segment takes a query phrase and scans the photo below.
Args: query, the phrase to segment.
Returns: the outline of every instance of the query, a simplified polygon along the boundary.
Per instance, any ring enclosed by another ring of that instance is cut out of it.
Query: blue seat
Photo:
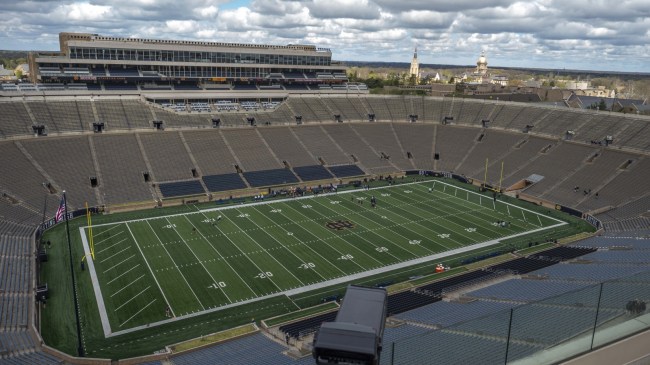
[[[183,181],[167,183],[163,183],[159,184],[160,190],[164,198],[173,197],[186,196],[195,195],[206,194],[202,186],[198,180],[190,180],[188,181]]]
[[[338,166],[330,166],[329,169],[335,176],[340,178],[344,177],[359,176],[365,175],[364,171],[356,165],[342,165]]]

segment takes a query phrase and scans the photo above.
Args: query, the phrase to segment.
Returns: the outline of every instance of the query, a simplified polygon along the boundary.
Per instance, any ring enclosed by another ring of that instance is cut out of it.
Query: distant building
[[[417,57],[417,46],[414,51],[414,54],[411,62],[409,74],[411,76],[415,76],[415,84],[419,84],[420,79],[419,64]]]
[[[487,65],[488,65],[484,52],[482,52],[478,60],[477,61],[477,66],[475,72],[477,74],[482,76],[488,74],[488,69]]]
[[[81,82],[102,85],[104,89],[131,90],[146,85],[165,85],[169,87],[173,84],[185,90],[197,89],[197,84],[220,87],[224,85],[241,90],[259,90],[258,86],[282,88],[286,85],[294,89],[308,89],[308,85],[314,89],[329,90],[336,87],[343,88],[348,80],[345,66],[333,60],[331,49],[299,44],[279,45],[150,39],[106,36],[82,33],[59,33],[60,52],[32,52],[29,56],[30,80],[34,83],[64,83]]]
[[[565,84],[566,89],[573,90],[585,90],[590,88],[590,84],[589,81],[569,81]]]
[[[15,71],[5,69],[4,67],[5,66],[0,64],[0,80],[6,81],[13,80],[15,79],[14,72]]]
[[[490,83],[503,86],[507,86],[509,81],[508,77],[504,75],[496,75],[492,77]]]

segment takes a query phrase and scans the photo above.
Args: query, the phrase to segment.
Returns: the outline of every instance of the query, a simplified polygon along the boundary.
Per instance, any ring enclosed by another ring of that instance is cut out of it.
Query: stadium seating
[[[258,187],[289,184],[298,182],[298,180],[294,174],[288,169],[274,169],[270,170],[265,170],[244,172],[244,176],[252,188],[253,187]]]
[[[382,157],[379,151],[373,150],[363,138],[358,135],[349,123],[344,125],[324,125],[323,128],[341,147],[345,151],[355,158],[361,161],[363,165],[368,172],[379,174],[390,172],[394,172],[399,169],[391,164],[389,160]],[[391,136],[393,143],[395,145],[395,138]]]
[[[144,174],[148,169],[141,153],[135,135],[94,135],[91,139],[102,176],[101,185],[105,195],[105,203],[112,204],[130,202],[140,202],[152,199],[151,192],[144,178]],[[130,161],[126,165],[124,161]]]
[[[497,299],[502,300],[520,302],[528,302],[537,301],[549,297],[580,289],[587,286],[589,284],[570,282],[544,281],[520,279],[512,279],[481,289],[467,293],[466,296],[473,298]]]
[[[181,132],[201,172],[205,175],[216,175],[232,173],[236,171],[234,167],[237,163],[225,142],[221,134],[218,130],[202,130],[200,131],[185,131]]]
[[[299,338],[314,332],[319,328],[323,322],[331,322],[335,320],[338,311],[330,312],[305,319],[287,324],[279,327],[280,331],[285,333],[294,338]]]
[[[304,98],[291,98],[287,100],[288,107],[294,112],[296,116],[301,116],[303,123],[320,122],[324,121],[311,109],[309,104],[306,103]],[[333,120],[331,115],[327,115],[325,120]]]
[[[237,157],[240,164],[240,168],[245,171],[253,171],[278,169],[284,167],[272,153],[268,146],[255,129],[248,129],[246,130],[238,130],[234,131],[226,130],[222,131],[224,139],[229,147]],[[273,184],[264,184],[268,186]]]
[[[310,166],[306,166],[294,167],[293,169],[296,175],[303,181],[308,181],[330,179],[333,177],[326,168],[320,165],[312,165]]]
[[[27,152],[36,162],[58,185],[61,189],[67,191],[67,198],[71,205],[82,208],[87,201],[90,206],[98,205],[97,196],[89,178],[98,176],[93,160],[87,135],[83,138],[64,138],[57,140],[52,139],[38,140],[33,139],[21,142]],[[45,180],[43,179],[32,188],[40,187]]]
[[[158,185],[162,194],[166,198],[184,196],[188,196],[204,194],[205,192],[202,186],[198,180],[189,180],[187,181],[182,181],[166,183],[162,183]]]
[[[309,151],[302,145],[301,145],[299,140],[285,128],[266,128],[262,129],[258,129],[261,135],[275,155],[282,161],[286,161],[293,167],[308,166],[318,163],[311,155]]]
[[[513,307],[514,303],[483,301],[478,300],[467,303],[460,303],[456,302],[440,301],[396,315],[397,318],[411,322],[421,323],[441,327],[447,327],[454,324],[478,318],[505,310]]]
[[[471,149],[461,162],[458,168],[459,171],[463,171],[467,176],[481,176],[485,171],[485,160],[494,161],[502,158],[522,139],[521,135],[506,133],[493,133],[489,130],[482,132],[481,140],[475,144],[473,149]]]
[[[556,261],[546,260],[539,260],[531,258],[517,258],[517,259],[494,265],[490,267],[491,270],[496,271],[507,271],[511,272],[515,274],[526,274],[533,271],[552,265],[556,263]]]
[[[340,164],[348,164],[353,161],[325,132],[320,126],[301,126],[290,128],[302,143],[303,145],[308,146],[312,154],[315,158],[320,159],[327,164],[331,165]]]
[[[5,138],[13,136],[25,135],[29,135],[33,133],[31,125],[36,122],[31,119],[25,107],[25,104],[17,102],[4,102],[0,104],[2,111],[0,114],[0,132],[2,133],[1,137]]]
[[[231,190],[242,189],[247,187],[245,183],[242,179],[239,174],[235,173],[229,173],[231,174],[211,175],[206,175],[201,178],[209,192],[218,192]]]
[[[593,114],[522,105],[435,98],[366,96],[357,97],[294,97],[273,109],[260,104],[253,114],[260,121],[295,124],[295,115],[306,114],[305,123],[323,121],[323,125],[280,126],[249,128],[243,111],[189,113],[190,103],[180,112],[125,97],[68,98],[48,96],[0,103],[0,140],[0,156],[0,190],[18,201],[0,199],[0,325],[0,351],[12,352],[0,359],[0,363],[57,363],[61,361],[39,351],[28,331],[29,302],[32,298],[33,229],[40,221],[45,199],[48,217],[54,213],[65,188],[72,208],[82,207],[86,200],[92,205],[141,202],[160,197],[171,197],[205,193],[199,176],[211,192],[247,187],[233,166],[238,164],[253,187],[298,182],[292,171],[303,181],[336,177],[351,177],[409,169],[455,170],[470,177],[482,178],[485,157],[489,158],[488,180],[495,183],[499,180],[500,164],[503,160],[507,176],[504,186],[537,172],[546,178],[524,191],[529,194],[586,210],[611,206],[617,208],[597,215],[608,225],[622,230],[650,228],[648,218],[642,217],[650,201],[645,185],[650,177],[650,158],[630,151],[649,151],[647,120],[615,114]],[[422,314],[402,313],[400,319],[445,328],[492,312],[567,291],[570,296],[601,280],[617,279],[603,285],[611,290],[602,300],[607,311],[598,323],[623,315],[626,303],[634,297],[650,300],[650,294],[642,276],[650,260],[647,241],[595,238],[579,244],[601,248],[597,253],[571,248],[557,248],[418,289],[429,293],[406,292],[391,299],[391,310],[396,313],[414,305],[437,301],[421,308]],[[534,325],[553,315],[559,306],[554,302],[530,305],[529,322],[516,329],[515,338],[523,342],[522,355],[566,339],[551,332],[553,322],[567,325],[567,332],[578,332],[585,326],[578,318],[594,317],[592,308],[569,308],[546,326]],[[495,271],[527,276],[468,293],[479,300],[464,304],[438,301],[443,293],[490,280]],[[477,333],[484,330],[479,325],[446,331],[440,338],[478,338],[478,347],[503,343]],[[142,132],[156,119],[164,120],[164,126],[185,128],[181,131]],[[405,336],[416,335],[425,328],[408,325],[387,329],[386,337],[403,329]],[[588,143],[600,139],[607,133],[616,136],[613,149]],[[44,123],[51,136],[32,138],[32,123]],[[588,180],[593,194],[576,196],[572,188]],[[93,122],[104,121],[110,134],[89,134]],[[270,356],[288,364],[300,363],[280,354],[285,349],[280,344]],[[212,128],[211,118],[222,117],[222,125],[246,128]],[[480,118],[495,118],[487,130],[477,129]],[[454,115],[456,125],[440,126],[441,116]],[[577,131],[573,141],[559,142],[568,128]],[[418,114],[417,123],[406,123],[404,114]],[[369,112],[378,114],[379,123],[366,122]],[[340,112],[346,123],[334,124],[332,116]],[[426,316],[438,307],[444,318]],[[519,134],[528,123],[535,126],[528,134]],[[91,187],[90,177],[98,178],[98,187]],[[90,71],[94,74],[108,72],[99,67]],[[554,263],[579,258],[580,263]],[[439,152],[442,158],[435,164],[434,153]],[[239,355],[245,364],[255,360]],[[392,157],[388,160],[377,156],[381,152]],[[151,173],[151,182],[145,181],[144,173]],[[42,186],[50,182],[55,193]]]
[[[351,128],[376,152],[384,155],[390,162],[394,166],[402,170],[409,170],[415,168],[408,159],[401,143],[393,129],[393,124],[366,123],[368,124],[361,124],[351,125]]]
[[[156,133],[142,133],[137,135],[143,148],[144,158],[152,168],[151,172],[155,180],[159,182],[179,180],[184,180],[192,177],[192,169],[195,167],[183,142],[178,132],[160,132]]]
[[[440,160],[437,161],[436,170],[442,171],[457,172],[456,168],[462,161],[467,150],[472,148],[475,143],[480,131],[475,128],[462,128],[446,126],[438,126],[437,129],[435,152],[439,154]]]
[[[365,175],[365,172],[355,165],[340,165],[336,166],[329,166],[328,168],[335,177],[340,178]]]
[[[422,294],[412,291],[404,291],[402,292],[393,294],[388,297],[387,308],[387,312],[389,316],[397,314],[432,303],[439,301],[441,298],[439,297]]]

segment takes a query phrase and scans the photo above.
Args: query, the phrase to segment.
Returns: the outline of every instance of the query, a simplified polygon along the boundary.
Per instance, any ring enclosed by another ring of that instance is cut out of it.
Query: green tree
[[[601,99],[598,105],[598,109],[601,110],[607,110],[607,105],[604,99]]]

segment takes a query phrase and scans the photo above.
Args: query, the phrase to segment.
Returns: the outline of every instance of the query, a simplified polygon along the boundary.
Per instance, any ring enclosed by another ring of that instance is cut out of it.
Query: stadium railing
[[[392,365],[422,363],[426,359],[437,359],[436,362],[449,363],[474,363],[479,359],[496,363],[539,364],[554,364],[605,346],[621,339],[649,329],[650,313],[644,304],[650,296],[650,270],[634,275],[593,285],[540,301],[521,306],[395,342],[388,353],[391,357],[387,363]],[[476,346],[467,346],[467,341],[458,341],[459,336],[477,342]],[[472,349],[454,351],[459,346]]]

